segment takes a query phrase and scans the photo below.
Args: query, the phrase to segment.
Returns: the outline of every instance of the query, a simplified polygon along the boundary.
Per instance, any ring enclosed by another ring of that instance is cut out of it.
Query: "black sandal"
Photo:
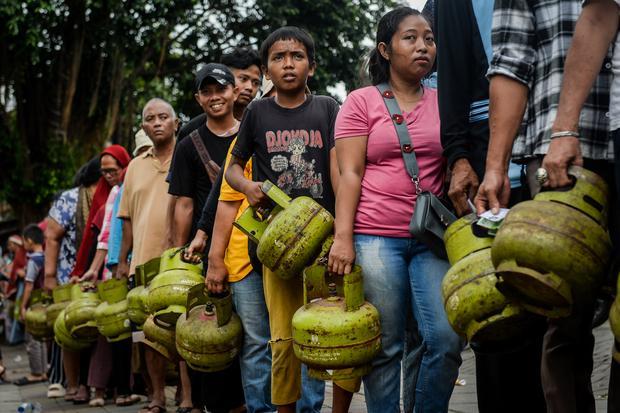
[[[35,380],[30,379],[26,376],[24,376],[14,381],[13,384],[20,386],[38,383],[43,382],[47,380],[44,376],[38,379],[33,379]]]

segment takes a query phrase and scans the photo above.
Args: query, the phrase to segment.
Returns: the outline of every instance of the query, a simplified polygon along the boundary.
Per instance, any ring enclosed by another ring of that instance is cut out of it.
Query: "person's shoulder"
[[[347,98],[371,98],[380,97],[380,94],[376,86],[372,85],[359,88],[352,91],[348,94]]]
[[[270,97],[268,98],[254,99],[246,108],[244,113],[244,117],[246,117],[250,114],[255,113],[258,111],[262,111],[267,109],[273,107],[273,103],[272,102],[274,98]]]
[[[63,198],[64,200],[71,199],[77,199],[79,196],[79,187],[75,187],[66,190],[61,193],[60,198]]]
[[[438,96],[437,89],[427,87],[424,88],[424,93],[425,99],[428,103],[437,104],[438,104]]]
[[[338,103],[333,97],[326,95],[311,95],[314,102],[319,103],[317,104],[332,105],[338,105]]]
[[[326,110],[331,113],[339,111],[340,105],[335,99],[330,96],[324,95],[312,95],[312,100],[311,104],[321,108],[321,110]]]
[[[187,123],[182,126],[178,134],[178,140],[184,140],[183,138],[189,135],[193,131],[197,129],[202,125],[206,123],[206,114],[202,113],[189,120]]]
[[[182,140],[177,142],[175,146],[175,156],[176,156],[180,153],[186,154],[188,150],[192,148],[193,144],[192,139],[184,139]],[[205,125],[205,127],[200,126],[196,129],[201,136],[202,134],[202,129],[208,131],[208,130]],[[187,136],[189,138],[191,134],[192,130]]]

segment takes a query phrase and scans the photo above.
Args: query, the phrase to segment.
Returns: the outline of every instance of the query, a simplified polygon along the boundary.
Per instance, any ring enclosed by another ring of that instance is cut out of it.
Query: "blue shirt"
[[[106,266],[109,269],[118,264],[120,254],[122,239],[122,226],[123,220],[118,217],[118,213],[121,199],[124,188],[122,184],[113,205],[111,222],[110,223],[110,232],[108,242],[108,252]]]

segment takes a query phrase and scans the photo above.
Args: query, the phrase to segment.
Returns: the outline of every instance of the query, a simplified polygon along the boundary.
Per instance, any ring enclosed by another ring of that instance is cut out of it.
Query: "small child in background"
[[[33,290],[42,287],[43,283],[44,255],[43,248],[44,238],[44,234],[40,227],[36,224],[29,224],[23,231],[24,248],[26,249],[28,259],[26,267],[25,284],[20,311],[20,318],[23,323],[31,295]],[[35,340],[27,331],[26,336],[26,349],[29,357],[30,375],[23,377],[13,382],[17,385],[22,385],[40,382],[46,380],[47,358],[47,349],[45,343]]]

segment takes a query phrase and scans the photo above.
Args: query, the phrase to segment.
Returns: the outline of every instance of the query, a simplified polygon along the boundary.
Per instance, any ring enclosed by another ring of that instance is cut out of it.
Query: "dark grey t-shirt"
[[[254,167],[257,181],[269,180],[292,197],[309,196],[333,213],[335,200],[330,178],[329,152],[334,146],[334,125],[339,106],[331,97],[308,95],[306,101],[297,108],[289,109],[279,106],[273,97],[254,101],[246,108],[240,127],[236,144],[232,151],[233,155],[246,161],[255,154]]]

